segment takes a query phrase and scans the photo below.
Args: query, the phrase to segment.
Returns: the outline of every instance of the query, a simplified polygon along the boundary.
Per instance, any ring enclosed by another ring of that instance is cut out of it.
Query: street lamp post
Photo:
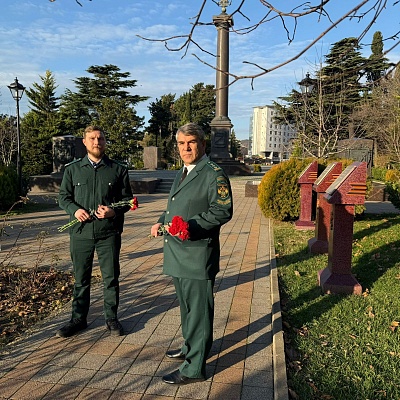
[[[315,80],[311,78],[309,73],[306,73],[306,77],[299,82],[298,83],[300,87],[303,94],[307,95],[312,92],[313,89],[315,85]]]
[[[298,81],[301,91],[304,96],[306,101],[307,96],[311,93],[314,88],[315,84],[315,79],[314,81],[311,77],[310,79],[310,75],[307,71],[305,79],[304,77],[299,83]],[[305,100],[304,102],[304,112],[303,137],[301,142],[302,144],[302,155],[304,159],[304,141],[306,134],[306,128],[307,108],[307,104]]]
[[[17,78],[15,78],[15,81],[8,86],[12,96],[16,102],[16,110],[17,132],[17,161],[16,165],[17,169],[18,187],[18,191],[21,196],[22,192],[22,176],[21,161],[20,128],[19,102],[21,99],[25,89],[23,85],[19,83]]]

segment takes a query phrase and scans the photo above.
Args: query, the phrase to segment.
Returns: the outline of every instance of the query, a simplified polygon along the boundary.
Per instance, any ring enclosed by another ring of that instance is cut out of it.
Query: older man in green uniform
[[[127,168],[119,163],[110,159],[105,155],[106,141],[104,133],[100,127],[90,126],[84,131],[83,142],[87,151],[86,156],[67,165],[64,172],[59,194],[59,204],[70,216],[71,220],[77,219],[80,223],[73,225],[70,229],[70,251],[73,264],[75,282],[74,286],[71,319],[66,325],[57,331],[57,336],[65,338],[71,336],[87,327],[87,318],[90,302],[90,286],[94,252],[96,251],[98,258],[103,281],[104,307],[104,314],[107,328],[112,335],[123,335],[123,328],[117,318],[117,311],[119,303],[119,280],[120,270],[119,259],[124,219],[124,213],[130,209],[130,205],[115,208],[109,207],[112,203],[133,199]]]
[[[189,223],[190,239],[182,241],[178,236],[164,235],[164,273],[173,277],[173,281],[180,306],[182,331],[184,342],[181,349],[167,351],[166,357],[184,360],[179,369],[162,377],[164,382],[170,384],[186,384],[206,379],[206,360],[213,341],[214,300],[213,289],[215,278],[219,270],[220,246],[219,239],[220,227],[231,219],[233,210],[231,189],[229,180],[223,169],[209,159],[205,154],[206,141],[202,129],[191,122],[179,128],[176,137],[181,158],[185,166],[176,177],[169,195],[167,209],[151,229],[151,236],[159,235],[161,224],[167,229],[174,216],[179,216]]]

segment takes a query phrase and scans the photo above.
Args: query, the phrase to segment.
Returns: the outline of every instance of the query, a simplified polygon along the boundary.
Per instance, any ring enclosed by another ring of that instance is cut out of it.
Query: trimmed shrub
[[[268,218],[283,221],[298,220],[300,213],[300,187],[298,183],[299,176],[302,172],[314,159],[310,159],[302,160],[293,158],[289,160],[273,166],[263,177],[258,189],[258,203],[264,215]],[[320,175],[327,165],[335,161],[342,161],[343,170],[354,161],[347,159],[339,160],[327,160],[321,161],[318,165],[318,175]],[[355,205],[355,214],[362,214],[365,210],[365,205]],[[372,187],[371,181],[367,180],[367,195]]]
[[[386,185],[386,190],[388,194],[389,201],[391,201],[394,206],[399,209],[400,209],[400,171],[399,171],[395,169],[389,169],[391,170],[387,170],[385,177]]]
[[[300,209],[300,189],[298,183],[299,174],[309,165],[312,160],[301,160],[293,158],[289,160],[275,165],[263,176],[258,189],[258,203],[263,213],[266,217],[284,221],[296,219],[299,217]]]
[[[387,182],[386,184],[386,188],[388,195],[389,201],[398,209],[400,209],[400,182]]]
[[[0,210],[5,211],[9,209],[14,203],[17,199],[18,195],[18,177],[16,172],[14,168],[4,166],[0,166]]]
[[[400,182],[400,171],[399,171],[395,169],[388,169],[390,170],[386,170],[385,178],[385,182]]]
[[[259,164],[253,164],[253,172],[258,173],[256,172],[261,172],[262,170],[261,165]]]

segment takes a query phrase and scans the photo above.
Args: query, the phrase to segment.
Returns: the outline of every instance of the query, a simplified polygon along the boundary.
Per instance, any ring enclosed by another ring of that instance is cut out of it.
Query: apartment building
[[[251,153],[253,157],[258,156],[265,158],[267,162],[276,163],[289,158],[290,154],[291,142],[296,137],[296,132],[292,126],[288,125],[279,125],[274,122],[275,107],[268,105],[255,107],[253,109],[253,114],[251,118]]]

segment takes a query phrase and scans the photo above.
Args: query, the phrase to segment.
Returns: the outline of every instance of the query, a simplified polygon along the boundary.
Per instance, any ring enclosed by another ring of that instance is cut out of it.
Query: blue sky
[[[158,39],[189,33],[191,18],[197,14],[202,0],[139,1],[127,0],[81,0],[83,8],[73,0],[30,0],[8,0],[2,2],[0,18],[0,114],[15,114],[15,103],[7,87],[17,77],[23,85],[29,87],[49,70],[53,73],[58,86],[57,95],[63,94],[65,87],[75,91],[72,79],[87,75],[86,70],[90,65],[116,64],[123,72],[131,72],[131,79],[136,79],[138,86],[133,89],[133,93],[152,97],[149,101],[141,103],[136,107],[138,114],[148,119],[148,104],[164,94],[173,93],[178,97],[197,83],[215,84],[215,71],[195,58],[192,53],[213,66],[216,60],[192,45],[184,58],[182,52],[168,52],[162,43],[145,41],[136,35]],[[250,80],[242,80],[233,84],[229,90],[229,116],[239,139],[248,139],[250,119],[253,107],[269,104],[278,97],[287,94],[308,71],[312,72],[327,52],[332,44],[345,37],[359,36],[371,18],[367,16],[360,20],[347,21],[332,31],[315,46],[297,60],[284,67],[271,72],[255,80],[252,87]],[[294,56],[328,27],[328,19],[312,16],[299,20],[293,42],[288,44],[286,33],[278,19],[268,22],[246,35],[230,34],[230,72],[237,75],[251,75],[260,71],[242,61],[250,61],[268,69]],[[379,29],[385,38],[400,30],[400,5],[394,6],[391,0],[377,22],[362,40],[365,45],[363,55],[369,56],[373,33]],[[248,0],[243,11],[250,21],[238,14],[234,17],[234,28],[238,30],[258,21],[267,11],[258,0]],[[213,25],[197,27],[194,39],[210,53],[216,53],[216,30]],[[363,0],[332,0],[330,10],[331,20],[336,20]],[[209,0],[200,22],[212,22],[212,16],[220,13],[220,8]],[[271,0],[273,5],[286,11],[303,2],[298,0]],[[387,56],[391,61],[398,62],[400,58],[400,45]],[[28,112],[28,103],[25,94],[21,101],[21,113]],[[394,45],[399,39],[385,42],[385,49]],[[239,4],[239,0],[233,0],[228,12]],[[293,21],[288,21],[288,28],[293,28]],[[376,2],[369,1],[364,10]]]

